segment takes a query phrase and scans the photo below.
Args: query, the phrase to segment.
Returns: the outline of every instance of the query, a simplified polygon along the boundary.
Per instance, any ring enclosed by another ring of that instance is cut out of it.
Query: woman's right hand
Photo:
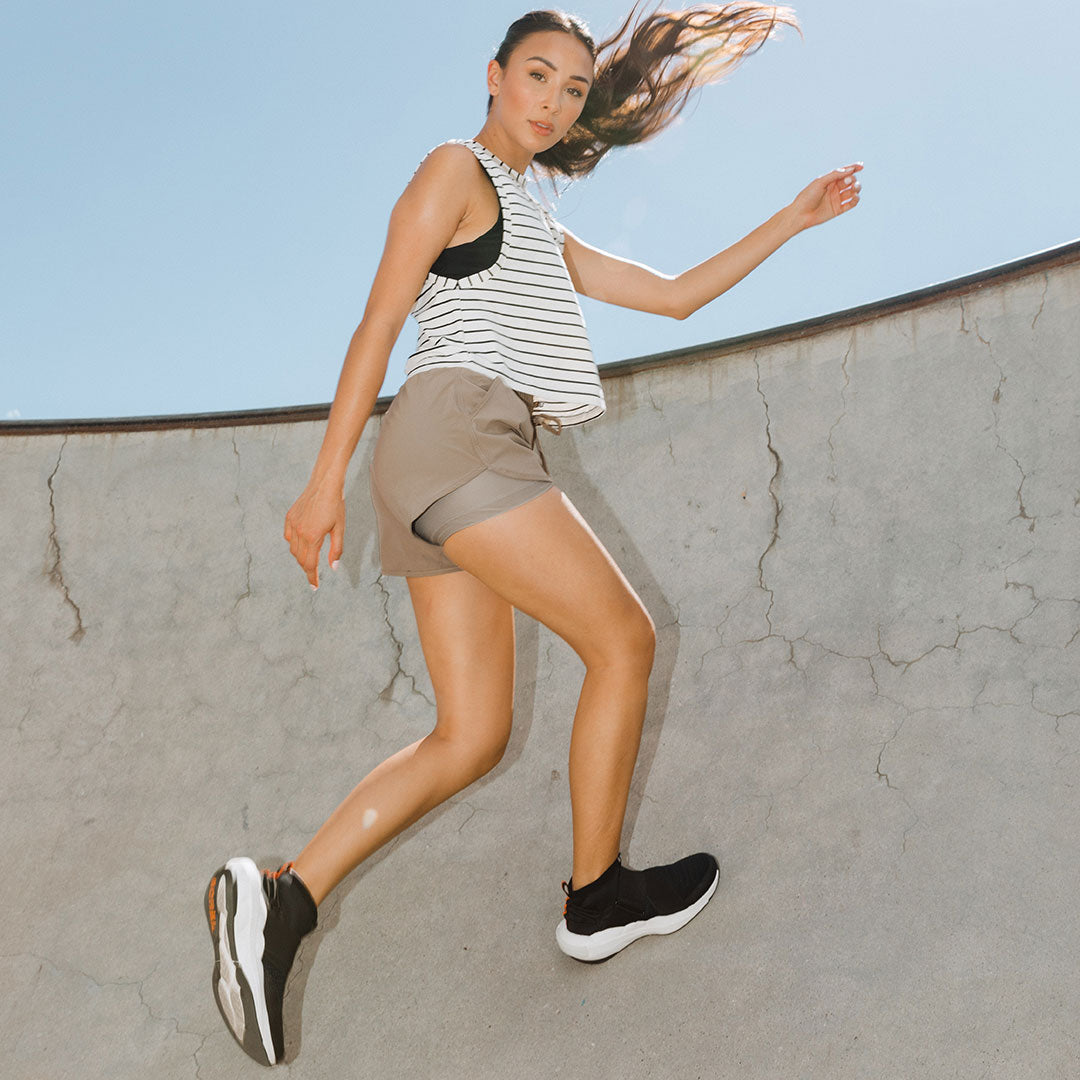
[[[342,554],[345,523],[345,506],[341,489],[321,487],[312,480],[286,514],[284,536],[290,547],[290,551],[305,572],[313,589],[317,589],[319,560],[324,539],[330,533],[329,563],[334,570]]]

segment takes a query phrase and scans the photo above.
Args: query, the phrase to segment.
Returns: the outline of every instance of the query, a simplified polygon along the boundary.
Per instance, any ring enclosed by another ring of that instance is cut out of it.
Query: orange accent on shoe
[[[217,878],[216,874],[211,880],[209,887],[208,898],[208,909],[211,932],[216,933],[217,912],[216,911],[216,888]]]
[[[265,874],[275,879],[279,878],[283,873],[292,869],[294,865],[294,861],[289,861],[281,866],[278,870],[272,872],[270,871],[264,871]]]

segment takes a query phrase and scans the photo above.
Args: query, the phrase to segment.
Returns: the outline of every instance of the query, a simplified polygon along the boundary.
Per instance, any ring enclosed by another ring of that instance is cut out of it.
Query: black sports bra
[[[496,262],[502,246],[503,226],[503,213],[500,199],[499,214],[496,222],[486,233],[470,242],[445,248],[431,267],[431,272],[447,278],[459,279],[489,268]]]

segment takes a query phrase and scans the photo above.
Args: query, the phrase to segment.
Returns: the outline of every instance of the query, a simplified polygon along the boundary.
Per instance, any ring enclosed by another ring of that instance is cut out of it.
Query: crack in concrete
[[[848,347],[845,352],[841,366],[844,382],[841,392],[842,412],[830,427],[827,438],[830,467],[827,479],[830,483],[837,483],[837,472],[833,434],[838,425],[846,417],[847,405],[846,391],[850,383],[850,378],[847,368],[847,363],[855,344],[855,330],[853,329]],[[838,494],[831,499],[829,510],[830,518],[834,527],[837,525],[835,509],[839,498]]]
[[[755,798],[766,798],[768,803],[766,815],[763,820],[763,828],[765,832],[769,832],[769,820],[770,820],[774,805],[774,798],[770,795],[765,796],[755,796]]]
[[[789,654],[786,662],[802,675],[805,681],[807,676],[805,670],[799,667],[795,660],[794,640],[788,640]]]
[[[1019,707],[1023,704],[1022,702],[982,701],[980,699],[990,684],[992,676],[988,675],[984,681],[978,692],[974,695],[973,702],[971,707],[973,711],[983,706],[987,706],[996,708],[1013,707]]]
[[[662,417],[664,416],[663,409],[657,405],[652,393],[651,385],[646,387],[650,402],[654,410],[658,412]],[[676,461],[673,450],[672,437],[671,439],[670,428],[667,440],[669,454],[674,464]]]
[[[149,1017],[153,1020],[160,1023],[171,1023],[176,1034],[192,1035],[200,1039],[199,1044],[192,1053],[192,1059],[196,1065],[196,1078],[201,1074],[201,1065],[198,1060],[198,1055],[202,1050],[206,1042],[210,1037],[209,1033],[188,1029],[181,1028],[178,1017],[157,1015],[150,1004],[145,998],[143,985],[156,971],[159,965],[155,964],[154,968],[145,976],[137,981],[136,985],[138,990],[140,1003],[146,1010]]]
[[[745,589],[732,605],[725,605],[724,616],[719,623],[712,625],[713,630],[721,639],[723,628],[729,620],[733,612],[742,602],[750,592],[752,587]],[[720,644],[706,649],[700,657],[697,672],[700,676],[703,669],[705,659],[711,652],[729,647],[721,640]],[[769,634],[763,638],[754,640],[767,640]],[[735,642],[739,644],[744,642]]]
[[[460,833],[476,814],[485,808],[475,806],[466,800],[462,800],[462,805],[467,806],[470,812],[468,816],[461,824],[456,831]]]
[[[232,610],[233,612],[241,601],[251,597],[251,570],[253,558],[246,534],[246,512],[239,498],[240,472],[240,457],[236,441],[236,429],[232,431],[232,447],[236,460],[236,487],[234,491],[234,500],[240,512],[240,530],[241,538],[246,554],[245,587],[243,592],[238,596],[233,605]]]
[[[1060,724],[1061,720],[1066,717],[1080,717],[1080,710],[1071,710],[1058,714],[1039,708],[1035,703],[1036,686],[1034,681],[1030,687],[1031,691],[1030,707],[1041,715],[1055,718],[1055,724],[1054,729],[1056,734],[1061,735]]]
[[[755,352],[753,357],[756,373],[756,388],[763,402],[765,413],[765,428],[767,448],[775,463],[775,467],[768,486],[769,493],[774,505],[774,512],[770,540],[768,545],[759,558],[757,565],[759,586],[770,595],[770,604],[764,616],[771,636],[772,628],[770,616],[775,599],[773,591],[765,584],[763,564],[766,557],[779,540],[779,524],[783,506],[777,492],[782,468],[782,461],[772,442],[771,435],[771,422],[768,403],[761,388],[761,378],[760,365]]]
[[[32,740],[26,737],[25,724],[32,712],[32,706],[28,705],[19,721],[15,726],[15,729],[18,733],[18,741],[21,743],[25,741],[45,741],[43,740]]]
[[[879,751],[875,768],[875,775],[878,780],[884,780],[888,789],[896,790],[889,780],[889,776],[881,770],[882,758],[886,749],[891,741],[895,738],[899,728],[891,738],[884,743]]]
[[[879,781],[884,780],[888,789],[897,792],[898,796],[912,815],[913,819],[905,828],[902,835],[901,854],[905,854],[908,835],[921,821],[921,817],[912,807],[902,790],[892,784],[888,774],[882,770],[882,759],[887,749],[899,735],[908,717],[904,717],[897,726],[892,735],[882,746],[878,755],[875,767],[875,776]]]
[[[0,955],[7,959],[13,959],[19,957],[28,957],[38,962],[38,976],[46,966],[59,975],[74,975],[87,980],[99,989],[103,990],[109,987],[134,987],[138,995],[140,1006],[145,1009],[149,1018],[156,1023],[171,1024],[175,1034],[195,1036],[201,1040],[192,1056],[198,1066],[197,1056],[210,1036],[207,1032],[181,1028],[177,1017],[156,1014],[152,1005],[146,999],[144,985],[156,972],[161,962],[155,963],[150,972],[138,978],[121,978],[103,981],[88,972],[74,966],[60,964],[50,958],[32,951],[23,951],[18,953],[4,953]]]
[[[192,1059],[196,1066],[196,1080],[201,1080],[201,1064],[198,1056],[204,1048],[206,1041],[211,1037],[207,1034],[202,1034],[199,1046],[192,1052]],[[193,1031],[192,1034],[200,1034]]]
[[[1034,532],[1037,519],[1029,515],[1023,501],[1022,489],[1027,479],[1025,472],[1019,461],[1003,443],[999,430],[1000,420],[999,406],[1002,398],[1002,389],[1007,380],[1004,369],[994,356],[991,343],[981,335],[977,317],[974,321],[974,332],[978,340],[985,345],[992,361],[999,372],[999,379],[992,396],[991,405],[994,420],[993,427],[996,446],[1013,462],[1020,474],[1021,480],[1016,491],[1019,510],[1010,520],[1022,519],[1029,522],[1028,531]],[[966,327],[966,313],[962,296],[960,302],[962,317],[961,332],[972,333]]]
[[[892,666],[904,669],[904,675],[912,666],[939,649],[957,649],[963,636],[986,630],[1008,634],[1014,642],[1024,648],[1024,644],[1012,633],[1018,624],[1031,616],[1042,601],[1034,598],[1034,605],[1030,610],[1018,617],[1011,627],[1002,627],[984,624],[973,627],[958,627],[953,643],[938,643],[919,656],[907,660],[892,658],[881,645],[881,626],[877,629],[878,651],[870,656],[845,654],[822,643],[811,639],[805,634],[792,639],[774,632],[756,639],[742,639],[735,645],[756,644],[773,639],[782,640],[789,645],[789,655],[785,662],[795,667],[804,677],[808,677],[807,670],[815,661],[811,660],[803,669],[794,663],[794,642],[801,642],[826,654],[848,660],[860,660],[866,663],[874,690],[874,696],[895,705],[908,713],[912,711],[909,705],[882,692],[876,677],[873,661],[879,655]],[[996,704],[1021,704],[984,702],[978,701],[989,682],[988,678],[974,697],[971,708]],[[1034,687],[1032,693],[1032,706],[1043,715],[1061,717],[1080,714],[1072,711],[1060,714],[1051,713],[1034,706]],[[713,652],[733,646],[721,644],[704,651],[699,671],[703,666],[704,658]],[[1068,644],[1080,636],[1079,629]]]
[[[998,445],[1010,458],[1016,466],[1022,477],[1021,481],[1016,491],[1016,496],[1018,501],[1019,511],[1009,521],[1018,519],[1030,521],[1028,531],[1033,533],[1036,523],[1036,519],[1028,515],[1022,497],[1022,488],[1027,479],[1026,475],[1017,458],[1002,445],[998,436]]]
[[[1030,592],[1033,603],[1037,607],[1040,601],[1035,592],[1034,588],[1030,584],[1011,580],[1006,577],[1005,584],[1005,588],[1026,589]],[[1009,569],[1006,566],[1006,571]]]
[[[915,709],[881,692],[873,667],[873,657],[844,654],[804,635],[791,639],[779,634],[770,634],[763,638],[747,640],[739,644],[751,644],[775,638],[785,641],[789,646],[789,662],[794,662],[793,642],[801,641],[830,655],[850,660],[862,660],[867,664],[874,687],[874,696],[891,703],[902,709],[905,714],[893,733],[881,746],[876,760],[874,774],[877,779],[885,782],[887,788],[897,792],[912,816],[912,820],[903,831],[901,850],[905,854],[908,835],[921,821],[921,815],[916,812],[902,790],[892,783],[889,775],[882,767],[884,754],[899,735],[908,716],[927,709]],[[1028,588],[1032,593],[1033,607],[1018,618],[1012,627],[1000,627],[984,624],[968,628],[959,627],[952,645],[935,645],[920,656],[909,660],[895,660],[881,646],[881,627],[878,628],[878,653],[893,666],[907,669],[939,648],[957,648],[962,636],[986,630],[1009,634],[1012,640],[1023,647],[1012,631],[1017,624],[1031,615],[1041,602],[1030,585],[1010,581],[1013,586]],[[1041,708],[1035,703],[1036,685],[1031,684],[1030,707],[1039,714],[1055,719],[1054,732],[1062,736],[1061,721],[1067,718],[1080,718],[1080,708],[1058,714]],[[988,678],[975,696],[971,709],[1005,704],[1018,707],[1023,703],[979,702],[989,682]],[[1070,641],[1080,636],[1079,629]],[[728,647],[721,645],[707,651]],[[754,798],[772,798],[758,795]],[[769,813],[765,819],[767,827]],[[804,674],[806,669],[798,669]]]
[[[680,625],[681,604],[681,600],[672,600],[672,605],[675,609],[674,618],[671,620],[655,628],[657,635],[668,627]]]
[[[307,679],[318,680],[318,676],[308,667],[304,656],[301,655],[296,658],[300,660],[301,668],[301,672],[292,682],[288,688],[289,693],[295,689],[303,679]]]
[[[1008,634],[1015,643],[1023,647],[1024,643],[1017,639],[1013,631],[1018,623],[1031,616],[1038,606],[1040,601],[1036,601],[1030,610],[1017,618],[1010,627],[1000,627],[987,624],[982,624],[970,628],[958,627],[954,640],[951,644],[947,643],[938,643],[918,656],[908,660],[900,660],[892,658],[881,645],[881,626],[877,630],[877,635],[880,655],[893,667],[902,667],[904,675],[913,666],[939,649],[949,650],[956,649],[962,636],[976,633],[982,630],[988,630]]]
[[[61,592],[67,605],[71,608],[75,618],[75,628],[69,636],[70,640],[78,645],[85,633],[85,628],[82,621],[80,608],[71,597],[69,589],[64,579],[62,565],[62,554],[57,533],[54,480],[60,467],[63,453],[68,437],[65,435],[53,470],[47,480],[49,495],[50,519],[51,523],[48,544],[52,563],[48,570],[48,578]]]
[[[432,701],[417,687],[415,677],[404,670],[401,665],[401,659],[404,649],[403,642],[398,638],[390,620],[389,609],[389,593],[380,576],[374,582],[382,594],[384,620],[390,633],[395,650],[394,662],[395,670],[391,675],[387,683],[378,695],[378,699],[384,701],[392,701],[392,690],[399,676],[408,679],[412,687],[412,692],[418,695],[434,709],[437,704]]]
[[[550,637],[545,647],[545,657],[549,670],[550,671],[554,669],[554,663],[552,659],[551,651],[554,644],[554,637]]]
[[[876,679],[876,672],[873,665],[873,659],[870,657],[859,657],[868,664],[871,680],[874,686],[874,696],[881,698],[897,705],[902,708],[906,708],[901,703],[890,697],[882,693],[879,685]]]
[[[896,789],[901,800],[915,819],[904,829],[902,836],[901,854],[906,853],[906,846],[908,835],[921,821],[921,816],[914,810],[904,794]]]
[[[1042,313],[1049,284],[1049,278],[1048,273],[1044,271],[1043,275],[1044,281],[1044,286],[1038,312],[1035,314],[1030,327],[1034,330],[1035,324]]]
[[[756,800],[765,800],[767,804],[767,810],[762,823],[764,832],[769,832],[769,823],[775,804],[775,799],[779,796],[796,790],[811,774],[817,765],[811,764],[807,769],[795,782],[775,791],[767,791],[763,793],[741,793],[734,801],[736,802],[744,798]],[[819,759],[824,756],[820,748],[815,741],[814,746],[819,755]]]
[[[867,664],[871,681],[874,687],[874,696],[898,706],[908,712],[908,707],[901,702],[881,692],[873,665],[873,659],[877,654],[870,656],[845,654],[808,637],[805,633],[795,638],[789,638],[779,633],[771,633],[757,639],[742,639],[734,644],[756,644],[773,639],[781,640],[789,645],[789,656],[785,663],[790,663],[808,680],[807,670],[815,661],[811,659],[805,668],[800,668],[794,661],[794,643],[801,642],[811,647],[816,648],[829,655],[852,661],[859,660]],[[731,647],[722,643],[707,650],[703,655],[698,671],[700,673],[706,656],[712,652]],[[885,654],[879,649],[881,656]]]

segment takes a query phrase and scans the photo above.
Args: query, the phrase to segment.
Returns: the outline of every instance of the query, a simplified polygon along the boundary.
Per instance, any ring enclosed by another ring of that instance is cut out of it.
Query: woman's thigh
[[[450,559],[508,603],[538,620],[569,643],[586,665],[627,663],[651,666],[655,642],[655,628],[647,610],[615,562],[567,496],[556,486],[525,504],[454,532],[442,544]]]

